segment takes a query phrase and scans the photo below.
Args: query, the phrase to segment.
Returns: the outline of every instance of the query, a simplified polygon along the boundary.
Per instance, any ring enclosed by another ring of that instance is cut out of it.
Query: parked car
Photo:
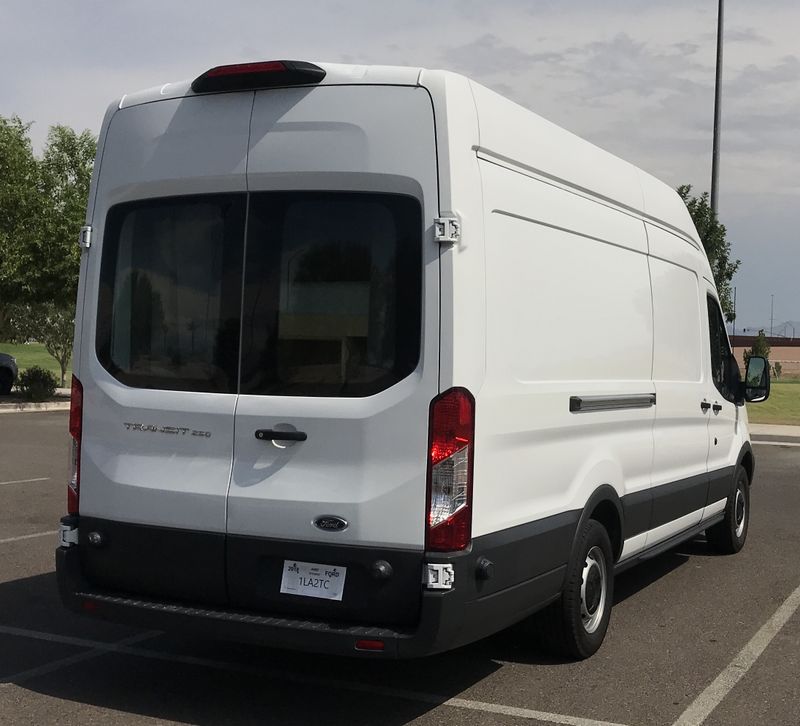
[[[16,360],[11,354],[0,353],[0,395],[9,395],[18,375]]]
[[[770,384],[764,358],[751,358],[745,382],[738,380],[709,263],[685,205],[672,189],[638,169],[460,75],[416,68],[362,67],[275,61],[214,68],[193,80],[124,96],[112,104],[103,123],[84,231],[70,420],[74,462],[56,562],[62,599],[75,611],[160,629],[181,628],[278,646],[375,658],[429,655],[482,638],[542,610],[542,631],[561,652],[583,659],[600,648],[612,611],[614,575],[704,531],[713,547],[732,554],[746,542],[754,467],[744,402],[766,399]]]

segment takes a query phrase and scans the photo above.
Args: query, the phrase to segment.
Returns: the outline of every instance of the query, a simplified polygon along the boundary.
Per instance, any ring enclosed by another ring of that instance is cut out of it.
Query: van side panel
[[[595,488],[609,483],[623,500],[635,504],[632,519],[643,532],[648,523],[653,411],[650,404],[653,331],[644,229],[641,221],[608,207],[492,163],[481,162],[486,214],[487,343],[487,378],[477,400],[474,531],[476,536],[567,511],[580,511]],[[617,410],[571,411],[571,397],[623,396],[638,396],[641,406]]]
[[[512,160],[515,164],[599,196],[634,210],[641,210],[643,199],[637,169],[630,163],[618,158],[523,107],[476,83],[471,82],[478,110],[481,135],[481,151],[491,154],[500,160]]]
[[[707,491],[708,416],[703,413],[700,405],[706,395],[705,371],[702,365],[702,299],[696,269],[696,251],[688,242],[666,231],[648,224],[647,229],[653,251],[666,258],[651,256],[650,271],[653,289],[655,337],[653,374],[657,396],[654,442],[653,476],[654,516],[651,527],[655,529],[680,518],[687,517],[683,526],[690,526],[699,522]],[[648,546],[675,532],[668,528],[652,532],[646,537]],[[691,268],[676,264],[674,260],[694,263]]]

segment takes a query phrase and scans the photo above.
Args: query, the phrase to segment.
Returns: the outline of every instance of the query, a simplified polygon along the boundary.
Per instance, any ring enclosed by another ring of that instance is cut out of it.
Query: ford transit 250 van
[[[418,69],[275,61],[213,68],[191,82],[169,84],[121,98],[110,106],[102,127],[86,219],[77,310],[70,424],[74,464],[56,559],[60,589],[66,606],[92,615],[164,629],[198,627],[203,633],[298,649],[376,657],[416,657],[470,643],[534,614],[552,646],[573,657],[588,657],[600,646],[609,623],[615,573],[705,531],[711,546],[734,553],[746,540],[754,465],[743,401],[767,398],[770,380],[763,359],[753,359],[743,382],[733,361],[710,267],[686,208],[673,191],[647,174],[458,74]]]

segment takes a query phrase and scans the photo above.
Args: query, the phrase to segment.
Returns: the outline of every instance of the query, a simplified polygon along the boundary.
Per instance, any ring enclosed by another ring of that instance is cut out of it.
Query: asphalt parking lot
[[[757,479],[752,492],[752,516],[747,546],[737,557],[712,556],[700,539],[617,578],[616,603],[606,643],[596,656],[582,663],[557,662],[541,653],[522,627],[454,652],[418,661],[378,662],[315,656],[129,629],[67,613],[60,607],[53,568],[55,532],[66,501],[67,413],[61,412],[0,415],[0,724],[188,723],[205,724],[476,724],[667,725],[800,724],[800,526],[800,446],[756,445]]]

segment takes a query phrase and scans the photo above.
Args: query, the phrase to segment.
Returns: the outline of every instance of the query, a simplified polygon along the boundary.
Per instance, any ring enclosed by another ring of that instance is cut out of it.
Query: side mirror
[[[743,397],[745,401],[753,403],[762,402],[766,400],[769,396],[770,390],[770,384],[769,365],[765,358],[758,356],[753,356],[748,359],[747,367],[743,384]]]

